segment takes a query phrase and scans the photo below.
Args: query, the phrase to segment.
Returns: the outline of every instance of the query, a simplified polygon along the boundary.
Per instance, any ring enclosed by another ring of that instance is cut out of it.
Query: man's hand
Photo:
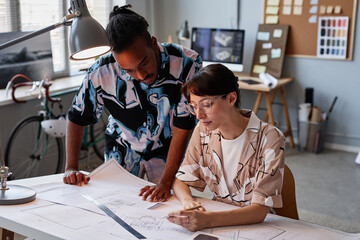
[[[74,170],[68,170],[70,171],[66,171],[63,177],[63,181],[65,184],[69,184],[76,185],[74,184],[81,186],[81,184],[83,181],[85,185],[86,184],[89,182],[90,178],[90,177],[78,171]]]
[[[170,194],[171,184],[170,186],[163,184],[160,183],[160,184],[153,186],[146,186],[140,190],[139,196],[143,196],[142,200],[147,200],[150,202],[157,202],[161,201],[163,202],[167,200],[170,196]]]

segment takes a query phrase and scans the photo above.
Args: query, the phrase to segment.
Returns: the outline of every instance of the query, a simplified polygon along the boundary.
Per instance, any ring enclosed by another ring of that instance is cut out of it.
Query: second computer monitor
[[[226,66],[231,70],[235,72],[241,72],[243,69],[243,60],[244,38],[245,31],[243,30],[211,28],[192,28],[191,48],[200,54],[203,60],[203,66],[215,63],[220,63]]]

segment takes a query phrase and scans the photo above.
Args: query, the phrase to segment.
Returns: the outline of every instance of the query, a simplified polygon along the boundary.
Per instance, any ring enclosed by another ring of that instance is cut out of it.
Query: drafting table
[[[62,174],[12,181],[8,183],[32,187],[38,192],[36,201],[27,204],[12,206],[0,206],[0,227],[13,231],[33,239],[44,239],[48,240],[57,239],[137,239],[111,218],[101,212],[94,204],[82,197],[82,194],[86,193],[105,205],[124,221],[143,235],[149,239],[193,239],[197,233],[190,232],[179,226],[168,222],[165,217],[167,213],[176,209],[180,209],[179,203],[173,198],[163,204],[150,203],[142,200],[137,195],[141,187],[149,183],[132,175],[118,165],[115,160],[110,160],[93,171],[90,176],[91,180],[88,185],[82,187],[62,184]],[[218,239],[275,239],[327,239],[360,240],[360,234],[350,234],[311,224],[274,215],[269,213],[263,224],[214,228],[202,230],[203,233],[218,236]],[[204,199],[196,199],[201,202],[208,211],[230,210],[237,207],[231,205]]]

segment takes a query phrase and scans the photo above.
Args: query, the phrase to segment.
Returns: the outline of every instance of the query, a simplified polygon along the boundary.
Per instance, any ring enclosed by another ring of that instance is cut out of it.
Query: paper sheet
[[[336,14],[340,14],[342,9],[343,8],[339,5],[337,5],[336,7],[335,5],[334,12]]]
[[[277,15],[279,12],[279,7],[272,7],[268,6],[266,9],[266,14],[273,14]]]
[[[311,23],[317,23],[317,16],[316,15],[312,15],[309,19],[308,22]]]
[[[325,14],[326,12],[326,6],[322,5],[320,7],[319,13],[321,14]]]
[[[113,208],[119,208],[133,206],[144,209],[151,207],[156,204],[147,201],[143,201],[138,195],[142,187],[153,184],[131,174],[120,166],[114,159],[110,159],[110,160],[96,169],[91,173],[89,175],[91,179],[87,185],[78,186],[76,185],[68,185],[61,183],[59,183],[34,186],[33,188],[37,191],[37,197],[42,199],[61,204],[87,209],[91,211],[103,214],[99,209],[90,202],[85,200],[82,195],[87,194],[98,200],[101,200],[103,204],[108,205]]]
[[[268,55],[264,54],[265,55],[260,55],[259,57],[259,61],[262,65],[263,64],[268,62]]]
[[[266,66],[258,65],[254,65],[253,68],[253,73],[257,73],[258,74],[266,71]]]
[[[301,15],[302,13],[302,7],[300,6],[295,6],[293,9],[293,14],[296,15]]]
[[[294,5],[298,6],[302,6],[303,4],[303,0],[294,0]]]
[[[266,16],[266,18],[265,23],[268,24],[278,24],[279,18],[279,16],[277,15],[270,15]]]
[[[282,14],[285,15],[291,15],[291,10],[292,10],[291,6],[283,6],[283,9]]]
[[[326,12],[327,14],[331,14],[333,12],[334,8],[334,6],[330,5],[328,7],[327,5]]]
[[[258,32],[257,35],[257,40],[265,41],[269,41],[270,37],[270,33],[268,32]]]
[[[314,14],[316,14],[318,10],[318,6],[312,6],[309,11],[309,13]]]
[[[263,43],[262,46],[263,49],[271,49],[272,47],[272,43]]]
[[[271,49],[271,58],[280,58],[281,56],[281,48],[277,48],[275,49]]]
[[[274,29],[273,34],[273,38],[281,38],[282,34],[282,29]]]
[[[279,6],[280,0],[267,0],[267,5],[272,6]]]

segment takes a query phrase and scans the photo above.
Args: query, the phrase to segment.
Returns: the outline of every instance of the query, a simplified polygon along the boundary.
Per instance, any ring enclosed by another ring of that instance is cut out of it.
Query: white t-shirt
[[[230,194],[232,190],[233,181],[235,177],[237,169],[237,165],[239,160],[239,157],[241,154],[245,139],[245,135],[243,131],[243,133],[235,139],[227,140],[222,137],[221,138],[221,143],[223,158],[223,164],[224,174],[225,180]]]

